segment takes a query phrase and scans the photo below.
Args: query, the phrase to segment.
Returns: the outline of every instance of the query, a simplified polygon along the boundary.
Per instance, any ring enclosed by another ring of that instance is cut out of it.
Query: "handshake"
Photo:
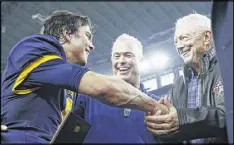
[[[163,97],[158,101],[156,102],[155,107],[154,114],[150,113],[151,112],[146,113],[145,120],[146,121],[144,121],[149,131],[155,134],[165,134],[175,131],[179,128],[179,124],[177,111],[175,107],[172,105],[167,97]]]
[[[176,108],[171,104],[168,98],[164,97],[159,100],[160,101],[155,101],[154,107],[155,106],[154,110],[150,112],[147,112],[145,117],[145,121],[144,121],[147,126],[147,129],[151,132],[155,134],[166,134],[172,131],[174,131],[178,129],[179,128],[179,124],[177,112]],[[7,131],[7,126],[3,125],[1,125],[1,132]]]

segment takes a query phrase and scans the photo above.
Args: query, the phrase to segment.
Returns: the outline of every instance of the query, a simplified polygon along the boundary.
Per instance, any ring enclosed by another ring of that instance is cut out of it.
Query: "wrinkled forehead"
[[[184,35],[191,35],[197,31],[196,26],[193,22],[192,24],[192,21],[185,21],[182,23],[178,24],[175,28],[175,32],[174,37],[176,37],[176,38],[181,36]]]

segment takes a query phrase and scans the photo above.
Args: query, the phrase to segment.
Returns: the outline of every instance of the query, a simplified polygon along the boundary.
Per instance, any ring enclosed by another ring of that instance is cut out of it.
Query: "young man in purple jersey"
[[[19,41],[13,48],[9,54],[4,72],[2,78],[1,103],[1,124],[6,125],[9,129],[5,132],[1,132],[1,143],[49,143],[62,119],[62,115],[66,114],[66,111],[70,110],[72,105],[72,99],[68,100],[64,94],[64,89],[70,90],[74,92],[84,94],[96,99],[103,103],[111,106],[136,109],[154,114],[158,109],[167,114],[168,108],[160,104],[120,78],[112,76],[107,76],[95,73],[89,70],[85,65],[87,61],[89,54],[94,48],[92,41],[91,23],[88,17],[83,16],[65,11],[56,11],[44,21],[42,34],[33,35],[26,37]],[[63,104],[66,100],[66,106]]]

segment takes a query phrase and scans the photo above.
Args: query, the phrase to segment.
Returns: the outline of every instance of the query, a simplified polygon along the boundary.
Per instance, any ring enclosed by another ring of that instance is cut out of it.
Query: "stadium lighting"
[[[148,61],[147,60],[143,60],[140,64],[140,72],[143,73],[148,72],[150,69],[150,65]]]
[[[169,59],[164,53],[157,53],[155,54],[150,57],[150,61],[152,65],[153,68],[158,69],[162,69],[166,67],[167,65],[167,63]]]
[[[40,24],[44,24],[42,23],[44,22],[46,17],[39,13],[38,13],[34,15],[32,15],[32,19],[38,20]]]
[[[164,53],[156,52],[156,53],[148,57],[148,59],[143,60],[140,65],[140,72],[142,73],[146,73],[150,71],[163,69],[164,68],[167,66],[167,63],[169,59]]]

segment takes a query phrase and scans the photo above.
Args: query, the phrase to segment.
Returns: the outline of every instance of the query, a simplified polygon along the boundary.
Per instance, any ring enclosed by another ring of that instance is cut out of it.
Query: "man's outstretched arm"
[[[157,110],[161,109],[163,114],[169,112],[167,108],[163,105],[156,102],[156,101],[129,84],[120,78],[113,76],[108,76],[95,73],[90,71],[85,67],[74,64],[70,64],[59,58],[55,58],[54,60],[47,61],[42,63],[34,69],[28,71],[27,67],[23,69],[17,80],[20,80],[20,82],[16,81],[16,87],[12,89],[17,93],[21,92],[26,93],[30,91],[41,87],[45,84],[47,85],[49,84],[57,87],[66,89],[82,94],[87,95],[103,103],[108,105],[117,107],[126,108],[136,109],[154,114]],[[24,87],[27,91],[19,89]],[[26,88],[31,88],[30,90]]]
[[[105,104],[112,106],[124,108],[129,108],[136,109],[147,112],[150,112],[154,114],[157,110],[161,109],[165,115],[165,113],[167,113],[168,108],[163,105],[158,103],[153,99],[149,97],[138,89],[127,83],[123,80],[117,77],[113,76],[108,76],[99,74],[89,71],[83,75],[78,88],[78,92],[82,94],[85,94],[102,102]]]

